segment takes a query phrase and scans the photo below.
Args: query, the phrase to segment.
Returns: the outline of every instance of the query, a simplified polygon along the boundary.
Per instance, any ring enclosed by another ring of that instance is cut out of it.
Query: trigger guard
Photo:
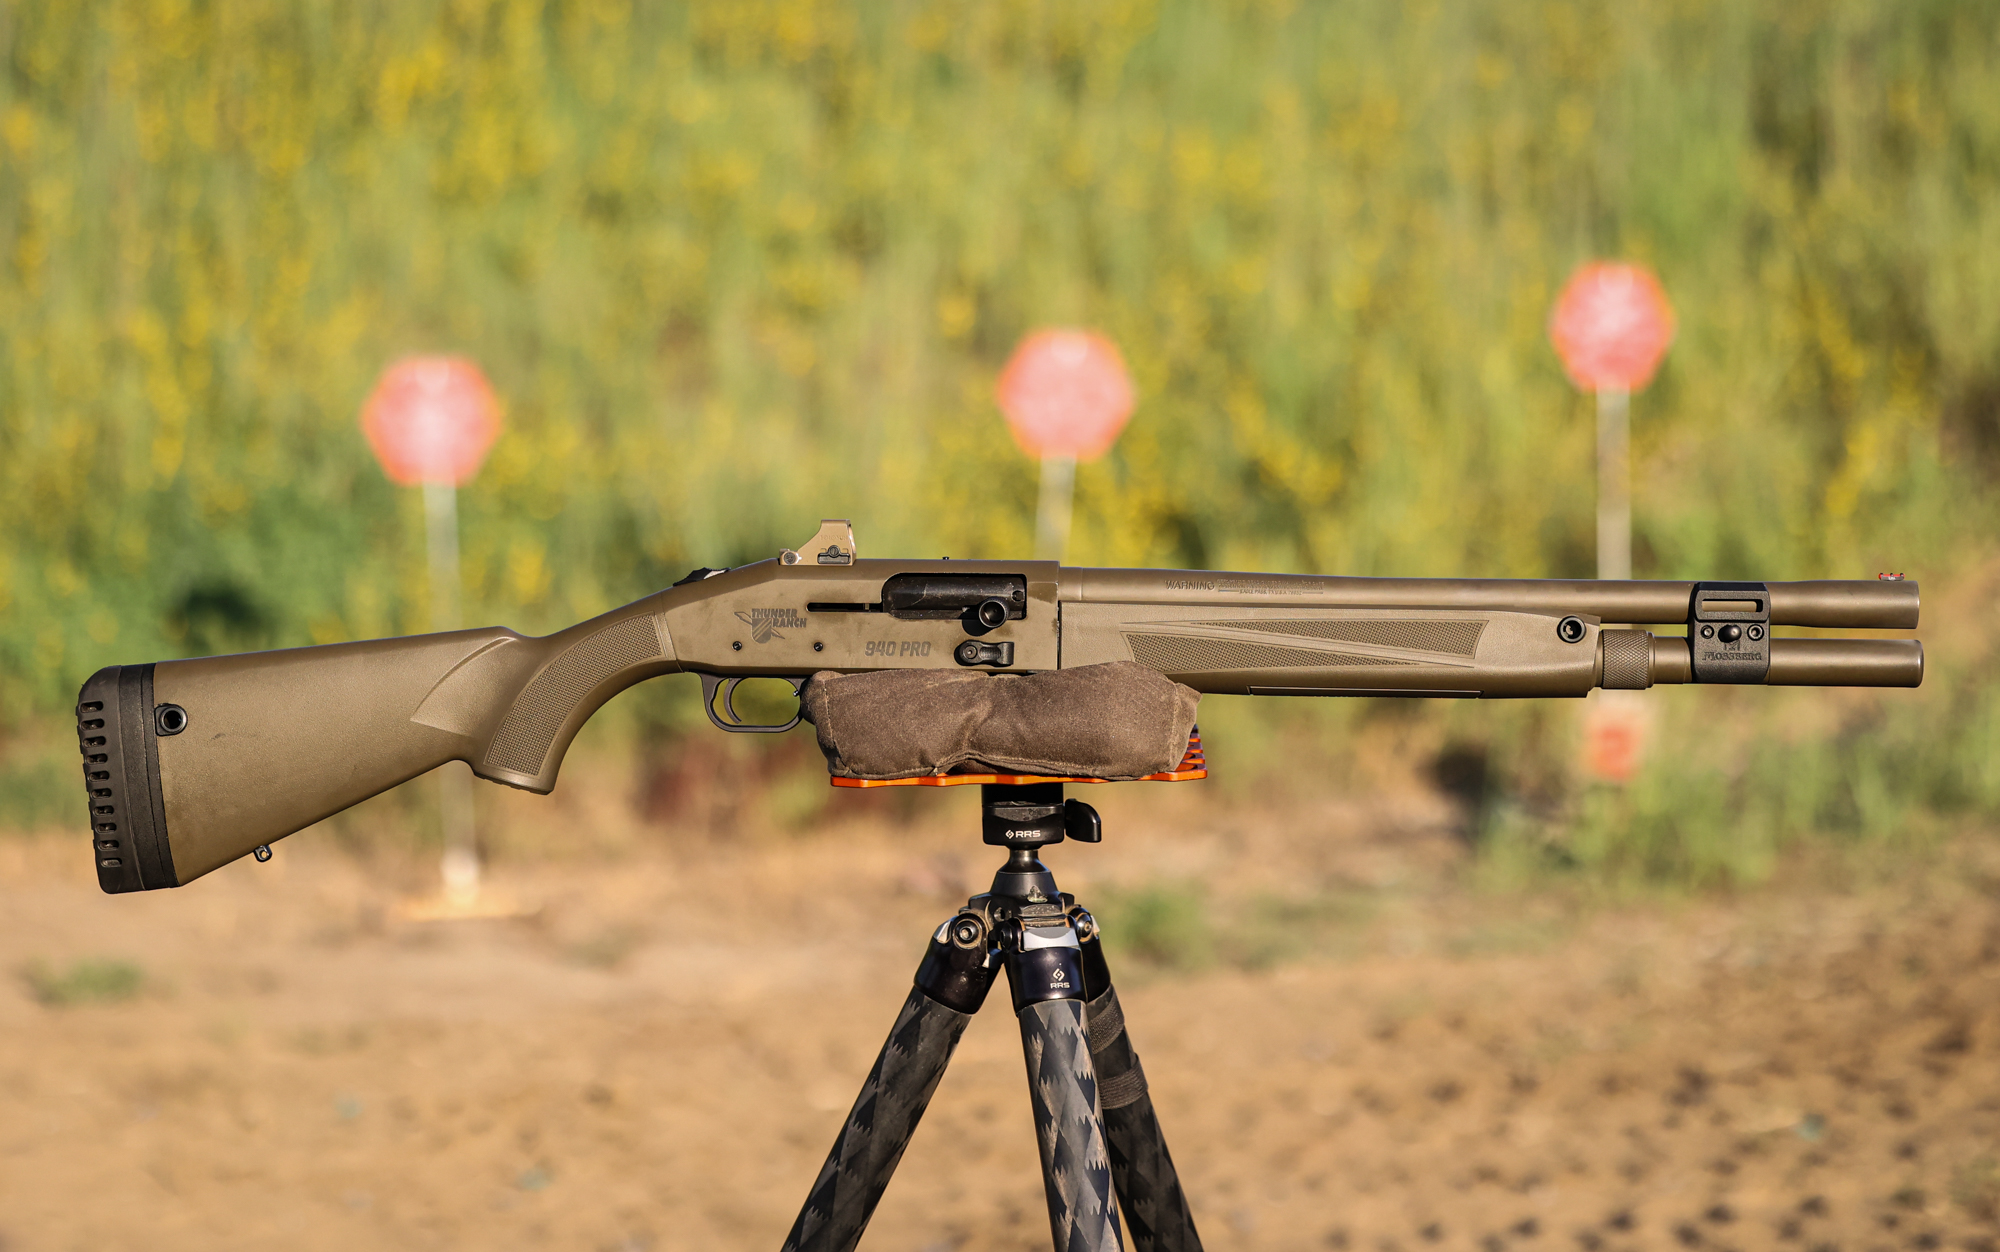
[[[736,688],[747,678],[759,675],[741,675],[726,678],[722,676],[703,672],[699,674],[703,688],[703,708],[712,724],[718,728],[733,733],[782,733],[797,727],[803,720],[803,706],[788,722],[777,725],[752,724],[743,722],[733,708],[733,695]],[[777,676],[791,684],[795,698],[800,694],[807,679]],[[715,705],[715,698],[718,688],[721,692],[723,708],[728,720],[718,715]]]

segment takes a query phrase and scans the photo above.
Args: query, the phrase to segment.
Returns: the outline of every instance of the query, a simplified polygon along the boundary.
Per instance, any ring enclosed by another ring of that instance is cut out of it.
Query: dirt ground
[[[495,889],[526,910],[512,919],[420,921],[403,904],[425,881],[420,859],[351,855],[311,832],[177,892],[102,897],[77,840],[0,840],[0,1249],[776,1249],[905,991],[924,937],[999,859],[973,841],[974,796],[932,796],[915,825],[859,821],[810,837],[647,842],[560,860],[502,859]],[[2000,1247],[2000,844],[1970,839],[1895,872],[1794,865],[1771,887],[1729,898],[1608,901],[1480,888],[1440,813],[1304,807],[1277,817],[1158,798],[1107,801],[1107,842],[1050,851],[1060,881],[1140,936],[1113,971],[1204,1239],[1210,1249],[1899,1249]],[[1019,1044],[1001,992],[974,1023],[862,1248],[949,1252],[1048,1247]]]

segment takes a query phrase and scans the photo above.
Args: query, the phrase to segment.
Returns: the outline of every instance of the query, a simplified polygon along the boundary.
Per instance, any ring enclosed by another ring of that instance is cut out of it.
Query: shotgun
[[[498,627],[101,669],[82,686],[76,714],[99,882],[110,893],[178,886],[448,761],[464,760],[479,777],[541,794],[553,789],[566,749],[583,723],[611,697],[646,678],[683,671],[700,676],[708,719],[726,732],[780,733],[800,722],[750,723],[733,706],[737,687],[748,678],[784,679],[796,695],[812,674],[945,667],[1017,675],[1128,660],[1212,695],[1474,698],[1582,697],[1594,688],[1637,689],[1676,683],[1918,687],[1924,674],[1918,640],[1772,636],[1773,627],[1908,631],[1918,626],[1919,592],[1915,581],[1728,582],[1373,578],[1063,567],[1048,561],[859,560],[848,522],[829,519],[803,548],[735,569],[697,569],[668,589],[543,638]],[[1640,626],[1684,624],[1686,633],[1654,635]]]

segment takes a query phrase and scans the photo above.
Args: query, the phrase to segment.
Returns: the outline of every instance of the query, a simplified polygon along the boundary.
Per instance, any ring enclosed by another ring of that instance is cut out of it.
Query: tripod
[[[989,893],[974,897],[934,932],[909,994],[784,1244],[785,1252],[853,1252],[970,1020],[985,1000],[997,968],[1004,966],[1023,1042],[1055,1252],[1110,1252],[1122,1248],[1118,1211],[1122,1209],[1136,1252],[1200,1252],[1199,1238],[1157,1120],[1110,978],[1094,918],[1058,887],[1035,851],[1066,838],[1099,842],[1101,822],[1092,806],[1064,797],[1060,781],[1019,784],[982,784],[982,841],[1009,849]]]

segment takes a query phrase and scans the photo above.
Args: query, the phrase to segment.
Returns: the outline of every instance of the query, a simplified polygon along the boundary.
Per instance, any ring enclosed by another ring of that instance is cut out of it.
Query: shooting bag
[[[800,692],[805,717],[813,723],[832,775],[859,779],[885,780],[957,773],[995,773],[1130,780],[1175,769],[1187,748],[1200,693],[1136,662],[1122,661],[1016,676],[965,670],[904,669],[842,675],[828,670],[814,675]]]

